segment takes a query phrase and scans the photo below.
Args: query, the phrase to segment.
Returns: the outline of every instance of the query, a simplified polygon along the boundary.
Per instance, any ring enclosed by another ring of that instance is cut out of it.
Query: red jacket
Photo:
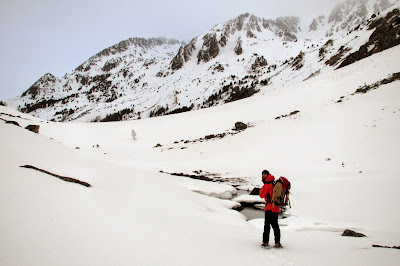
[[[273,184],[271,183],[275,180],[274,176],[270,174],[264,181],[265,182],[271,182],[270,184],[268,184],[264,183],[263,187],[260,190],[259,196],[262,198],[264,198],[267,203],[267,193],[268,194],[270,199],[272,198],[273,188]],[[275,213],[279,213],[280,211],[280,206],[276,204],[275,204],[273,208],[272,203],[268,203],[266,204],[265,209],[265,211],[270,210]]]

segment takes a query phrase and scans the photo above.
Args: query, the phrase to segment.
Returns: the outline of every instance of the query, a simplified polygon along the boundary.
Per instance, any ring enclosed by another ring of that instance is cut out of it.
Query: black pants
[[[270,227],[272,227],[274,232],[275,242],[276,243],[280,242],[280,230],[278,222],[278,213],[275,213],[270,210],[266,211],[265,212],[265,220],[263,238],[263,243],[269,243]]]

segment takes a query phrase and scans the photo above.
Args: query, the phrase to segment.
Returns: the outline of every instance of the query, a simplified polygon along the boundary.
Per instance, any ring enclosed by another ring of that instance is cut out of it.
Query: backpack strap
[[[268,203],[272,203],[270,194],[268,192],[266,197],[266,201],[267,205]]]
[[[266,197],[266,201],[267,205],[269,203],[273,203],[271,197],[271,196],[268,192]],[[265,182],[265,184],[272,184],[273,186],[275,185],[275,181],[274,180],[270,180],[270,181]]]

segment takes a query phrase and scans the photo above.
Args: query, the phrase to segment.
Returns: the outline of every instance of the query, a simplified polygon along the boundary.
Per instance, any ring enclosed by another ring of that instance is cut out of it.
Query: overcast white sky
[[[331,10],[340,0],[185,0],[175,0],[171,1],[159,0],[113,0],[70,0],[66,1],[52,0],[6,0],[2,2],[0,13],[0,99],[6,99],[19,95],[28,88],[45,73],[51,73],[59,78],[70,72],[91,56],[108,47],[131,37],[156,37],[163,36],[188,41],[206,31],[215,25],[234,18],[243,13],[250,13],[265,18],[275,18],[281,16],[294,15],[302,17],[315,17],[322,14],[324,10]]]

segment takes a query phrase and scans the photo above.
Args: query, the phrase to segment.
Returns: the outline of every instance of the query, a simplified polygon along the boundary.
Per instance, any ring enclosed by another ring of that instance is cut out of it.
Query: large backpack
[[[287,178],[281,176],[278,180],[275,181],[271,201],[273,206],[276,204],[282,207],[290,206],[289,196],[290,192],[291,185],[290,182]]]

